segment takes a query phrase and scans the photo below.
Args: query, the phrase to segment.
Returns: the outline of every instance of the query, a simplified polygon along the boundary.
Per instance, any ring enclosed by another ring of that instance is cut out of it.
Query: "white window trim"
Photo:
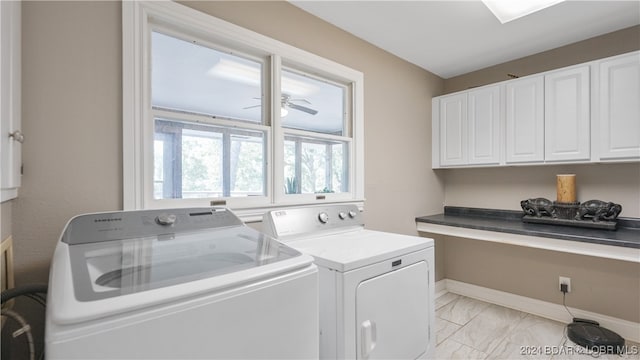
[[[338,77],[352,84],[352,141],[349,158],[353,165],[350,176],[352,192],[341,194],[310,194],[306,196],[284,196],[282,177],[272,175],[272,165],[268,166],[267,192],[268,204],[234,204],[233,199],[226,204],[245,221],[259,221],[265,211],[281,207],[324,205],[328,203],[354,203],[362,208],[364,201],[364,119],[363,74],[345,66],[190,8],[170,1],[124,1],[122,5],[123,37],[123,209],[130,210],[157,207],[157,203],[150,204],[145,198],[145,172],[150,165],[148,159],[153,157],[144,153],[145,136],[148,136],[144,119],[149,116],[147,107],[149,80],[146,71],[148,52],[145,48],[149,41],[146,37],[151,26],[150,22],[176,24],[195,33],[211,34],[249,48],[272,54],[272,66],[277,66],[278,72],[281,59],[286,59],[287,64],[298,65],[302,68],[325,69],[334,77]],[[283,159],[283,139],[279,116],[274,113],[272,128],[273,133],[269,159]],[[190,202],[183,200],[175,203],[176,207],[191,206],[210,206],[209,200],[201,199]],[[279,75],[271,84],[273,97],[280,99]],[[169,201],[162,207],[171,207]],[[323,195],[327,200],[319,200]],[[278,107],[271,112],[278,112]]]

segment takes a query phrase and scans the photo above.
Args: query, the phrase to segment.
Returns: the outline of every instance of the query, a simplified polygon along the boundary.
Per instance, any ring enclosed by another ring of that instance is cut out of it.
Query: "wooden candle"
[[[562,203],[571,203],[576,202],[576,174],[562,174],[557,176],[557,202]]]

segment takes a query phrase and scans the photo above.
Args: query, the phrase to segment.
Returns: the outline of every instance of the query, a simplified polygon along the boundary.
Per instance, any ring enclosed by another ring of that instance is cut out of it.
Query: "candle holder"
[[[523,222],[533,223],[562,225],[593,228],[600,229],[615,230],[618,224],[616,220],[622,211],[622,205],[600,200],[589,200],[581,204],[576,199],[576,174],[562,174],[556,176],[556,190],[558,194],[558,201],[553,201],[543,198],[533,198],[520,201],[520,205],[525,214],[521,217]]]
[[[545,198],[532,198],[521,201],[521,206],[524,212],[522,219],[523,222],[531,223],[561,225],[568,226],[612,230],[616,230],[617,226],[617,218],[623,209],[620,204],[598,200],[590,200],[583,203],[577,202],[569,203],[553,202]]]
[[[555,211],[556,217],[560,219],[574,219],[578,212],[580,206],[580,202],[560,202],[556,201],[552,203]]]
[[[520,201],[521,206],[524,212],[522,222],[562,225],[602,229],[616,230],[617,224],[616,220],[622,209],[621,205],[611,202],[607,202],[599,200],[590,200],[583,203],[576,201],[576,174],[561,174],[556,176],[557,197],[557,201],[551,201],[545,198],[532,198]]]

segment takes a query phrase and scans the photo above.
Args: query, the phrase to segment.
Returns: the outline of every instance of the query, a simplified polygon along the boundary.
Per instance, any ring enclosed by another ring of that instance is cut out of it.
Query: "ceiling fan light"
[[[261,81],[261,72],[260,68],[228,59],[221,59],[207,71],[207,75],[222,78],[233,81],[251,85],[259,85]]]

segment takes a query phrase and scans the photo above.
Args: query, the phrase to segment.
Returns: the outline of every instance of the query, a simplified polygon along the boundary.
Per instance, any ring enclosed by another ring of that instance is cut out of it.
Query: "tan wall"
[[[443,256],[435,260],[445,269],[440,269],[439,276],[503,291],[561,304],[562,298],[558,288],[558,275],[572,277],[573,292],[566,298],[570,306],[636,322],[640,322],[640,264],[609,260],[444,236],[435,236]],[[640,218],[640,163],[630,164],[598,164],[438,170],[445,182],[445,205],[520,210],[519,201],[531,197],[556,198],[555,175],[562,173],[577,173],[577,196],[579,201],[598,199],[620,203],[623,207],[622,216]],[[445,80],[445,93],[505,80],[507,73],[527,75],[640,49],[640,25],[630,28],[482,70]]]
[[[11,235],[12,227],[12,201],[7,201],[0,204],[0,241]]]
[[[14,202],[12,220],[16,249],[17,283],[46,281],[52,253],[61,231],[69,218],[80,213],[122,209],[121,76],[121,4],[117,2],[27,2],[23,3],[23,127],[28,139],[23,146],[24,174],[20,197]],[[413,219],[417,216],[440,212],[444,200],[442,183],[430,168],[430,98],[442,92],[443,80],[336,28],[285,2],[195,2],[188,5],[239,25],[346,65],[364,73],[365,95],[365,164],[366,222],[373,228],[416,235]]]
[[[447,79],[444,85],[444,94],[511,79],[506,74],[514,74],[518,76],[524,76],[564,67],[629,52],[640,49],[640,25],[638,25],[582,41],[562,47],[476,71]]]
[[[527,198],[544,197],[554,201],[557,197],[556,188],[556,175],[569,173],[576,174],[576,182],[577,200],[582,202],[593,199],[616,202],[622,205],[623,210],[620,216],[627,217],[640,217],[640,164],[611,164],[532,166],[496,168],[444,170],[445,192],[445,204],[451,206],[459,206],[517,210],[521,210],[520,201]]]
[[[23,129],[27,139],[23,146],[24,173],[19,196],[13,207],[13,228],[17,284],[47,280],[51,255],[62,229],[69,218],[79,213],[119,209],[122,205],[121,77],[121,15],[120,4],[116,2],[27,2],[23,3],[22,40],[22,72]]]
[[[559,290],[559,275],[571,278],[571,291],[565,299],[568,306],[635,322],[640,322],[640,264],[558,252],[438,235],[433,235],[445,248],[444,265],[447,278],[554,303],[562,304],[562,294]]]

